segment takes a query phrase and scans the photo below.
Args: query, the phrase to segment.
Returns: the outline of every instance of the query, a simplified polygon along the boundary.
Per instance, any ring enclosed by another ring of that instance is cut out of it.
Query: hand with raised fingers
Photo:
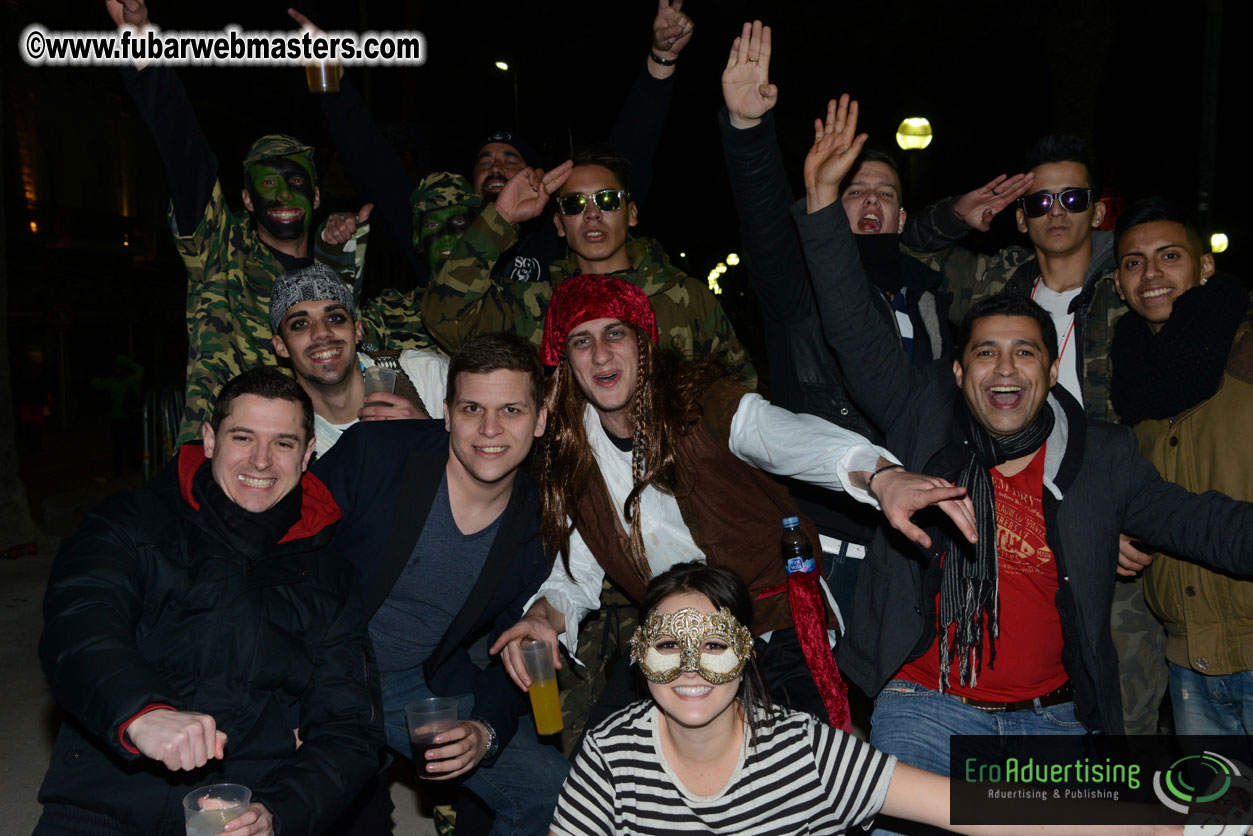
[[[812,213],[828,205],[838,198],[839,185],[850,170],[868,138],[867,134],[857,134],[858,103],[845,93],[838,100],[830,99],[825,120],[814,120],[815,134],[814,142],[804,161],[804,180],[806,185],[808,211]]]
[[[511,177],[501,190],[495,203],[497,211],[506,222],[516,224],[532,219],[542,213],[551,194],[555,193],[568,178],[573,168],[573,162],[568,160],[557,167],[547,172],[541,169],[523,168]]]
[[[771,52],[771,29],[758,21],[744,24],[741,35],[734,40],[722,78],[722,89],[731,124],[738,129],[754,127],[777,102],[778,88],[769,82],[769,67]]]
[[[333,246],[339,246],[350,240],[356,233],[359,226],[367,223],[373,208],[373,203],[366,203],[356,214],[349,212],[332,214],[327,220],[322,229],[321,235],[324,242]]]
[[[144,0],[105,0],[106,9],[117,28],[127,24],[141,29],[150,23],[147,9]]]
[[[653,24],[653,40],[651,50],[659,58],[670,61],[675,61],[691,39],[694,28],[691,18],[681,11],[684,0],[658,0],[658,9]],[[673,68],[650,61],[650,71],[654,66],[659,70],[669,70],[673,72]]]
[[[994,217],[1028,191],[1034,182],[1034,175],[1030,173],[1021,173],[1012,177],[1002,174],[986,184],[960,197],[953,206],[954,214],[972,228],[981,231],[987,231]]]

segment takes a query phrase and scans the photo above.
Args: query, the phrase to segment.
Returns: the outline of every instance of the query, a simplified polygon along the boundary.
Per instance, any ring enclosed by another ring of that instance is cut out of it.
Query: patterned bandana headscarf
[[[548,307],[540,354],[542,362],[548,366],[557,366],[562,356],[569,333],[580,324],[594,319],[613,318],[635,325],[644,331],[655,344],[660,340],[654,312],[648,297],[640,287],[619,278],[604,275],[584,274],[563,282],[554,289]]]
[[[282,274],[274,282],[271,293],[270,312],[272,330],[277,334],[281,321],[290,308],[301,302],[332,300],[342,303],[353,319],[357,318],[351,287],[343,281],[335,271],[323,263],[316,262],[308,267]]]

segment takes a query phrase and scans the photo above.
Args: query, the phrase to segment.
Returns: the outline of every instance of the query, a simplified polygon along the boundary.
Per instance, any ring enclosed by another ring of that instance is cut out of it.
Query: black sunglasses
[[[1019,199],[1020,206],[1027,217],[1039,217],[1045,215],[1051,210],[1054,200],[1059,200],[1062,208],[1068,212],[1075,213],[1085,211],[1090,206],[1094,190],[1090,188],[1072,188],[1056,193],[1043,192],[1026,195]]]
[[[557,208],[562,214],[568,216],[579,215],[584,212],[590,199],[601,212],[611,212],[621,209],[625,201],[629,199],[629,195],[624,189],[604,189],[589,195],[573,193],[556,197]]]

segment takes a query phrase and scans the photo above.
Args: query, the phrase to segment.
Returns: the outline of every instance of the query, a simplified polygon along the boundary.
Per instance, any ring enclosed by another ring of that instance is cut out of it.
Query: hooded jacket
[[[349,564],[329,545],[340,513],[323,484],[307,473],[301,480],[301,518],[276,545],[245,555],[217,530],[191,490],[193,476],[207,462],[200,444],[183,445],[165,471],[143,488],[109,499],[86,517],[80,530],[62,544],[52,570],[44,603],[45,625],[38,652],[55,699],[66,714],[39,797],[42,803],[105,816],[123,830],[146,836],[183,834],[182,796],[198,786],[222,782],[244,783],[272,813],[278,834],[312,834],[344,808],[377,769],[383,740],[373,661]],[[211,760],[198,770],[174,772],[137,752],[122,732],[137,714],[155,705],[209,714],[227,737],[224,760]]]

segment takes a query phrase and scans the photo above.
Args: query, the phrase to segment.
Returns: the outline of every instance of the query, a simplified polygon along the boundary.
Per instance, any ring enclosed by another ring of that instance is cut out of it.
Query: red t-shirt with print
[[[959,659],[952,660],[947,691],[986,702],[1008,702],[1034,698],[1054,691],[1069,679],[1062,664],[1063,639],[1057,605],[1058,575],[1054,556],[1046,541],[1042,499],[1045,450],[1042,446],[1024,470],[1011,477],[1004,477],[994,468],[990,470],[995,493],[1000,608],[994,667],[988,665],[989,639],[985,628],[981,651],[982,663],[975,688],[960,685]],[[905,664],[896,676],[934,690],[939,688],[939,636],[922,656]],[[949,626],[950,645],[956,627]]]

